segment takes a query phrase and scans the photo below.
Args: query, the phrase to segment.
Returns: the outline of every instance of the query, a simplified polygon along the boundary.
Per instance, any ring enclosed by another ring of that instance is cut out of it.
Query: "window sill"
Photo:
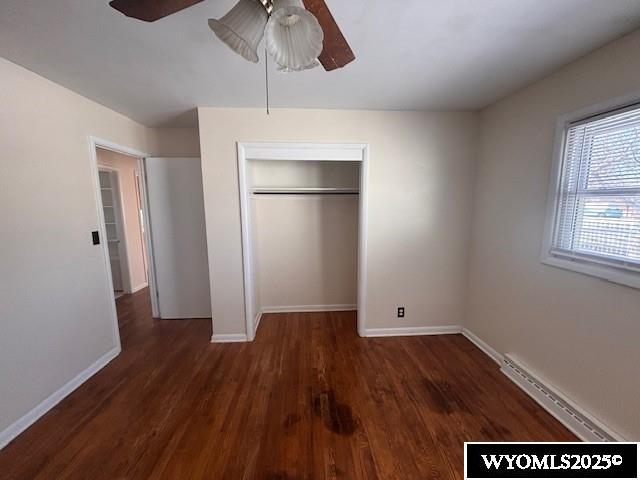
[[[543,264],[572,271],[605,280],[609,282],[634,288],[640,289],[640,274],[632,271],[628,271],[623,269],[590,262],[586,260],[571,259],[549,254],[540,259]]]

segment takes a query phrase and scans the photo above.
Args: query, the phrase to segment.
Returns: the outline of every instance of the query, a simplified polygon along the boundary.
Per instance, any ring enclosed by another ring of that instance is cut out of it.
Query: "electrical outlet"
[[[404,318],[405,314],[405,308],[403,307],[398,307],[397,312],[397,317],[400,318]]]

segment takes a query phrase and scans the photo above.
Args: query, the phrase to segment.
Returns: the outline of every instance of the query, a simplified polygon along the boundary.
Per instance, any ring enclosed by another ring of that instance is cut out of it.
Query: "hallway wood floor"
[[[118,299],[123,353],[0,452],[0,476],[4,479],[232,479],[458,479],[463,477],[463,442],[475,440],[572,441],[576,438],[502,375],[496,364],[461,335],[374,339],[358,338],[354,312],[264,315],[254,344],[210,344],[210,320],[152,321],[147,290]]]

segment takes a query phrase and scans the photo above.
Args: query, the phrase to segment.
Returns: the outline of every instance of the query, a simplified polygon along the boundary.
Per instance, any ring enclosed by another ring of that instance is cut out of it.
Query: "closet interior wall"
[[[248,177],[251,194],[251,219],[254,283],[254,307],[257,312],[349,310],[356,309],[357,299],[358,231],[360,162],[258,160],[249,162]]]

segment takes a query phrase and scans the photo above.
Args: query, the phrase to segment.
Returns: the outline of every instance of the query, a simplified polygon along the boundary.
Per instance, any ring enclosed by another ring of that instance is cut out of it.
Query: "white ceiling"
[[[326,0],[358,58],[343,70],[328,73],[320,69],[294,74],[271,73],[271,100],[272,106],[370,109],[455,110],[480,108],[572,60],[640,26],[640,0]],[[264,65],[251,64],[238,57],[214,37],[207,25],[207,18],[223,16],[236,0],[209,0],[157,22],[149,24],[124,17],[108,6],[108,0],[4,0],[0,1],[0,55],[149,126],[190,126],[196,124],[195,106],[259,107],[265,104]]]

